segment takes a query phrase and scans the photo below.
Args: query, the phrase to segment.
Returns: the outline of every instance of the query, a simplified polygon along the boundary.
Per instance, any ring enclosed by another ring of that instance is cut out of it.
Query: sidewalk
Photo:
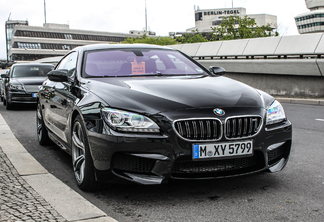
[[[102,211],[89,202],[84,198],[55,177],[39,164],[24,148],[15,137],[1,115],[0,116],[0,221],[65,221],[108,222],[117,222]]]
[[[0,221],[59,221],[74,221],[97,222],[115,222],[117,221],[107,215],[69,187],[51,174],[36,161],[25,149],[14,136],[0,113]],[[280,102],[285,103],[312,105],[319,105],[324,106],[324,100],[284,98],[277,98]]]

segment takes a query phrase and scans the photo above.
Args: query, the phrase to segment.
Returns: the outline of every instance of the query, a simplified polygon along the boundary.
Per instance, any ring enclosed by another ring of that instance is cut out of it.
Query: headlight
[[[276,100],[271,104],[271,105],[268,110],[267,114],[267,118],[266,125],[268,125],[278,123],[283,121],[286,120],[286,116],[283,108],[281,104]]]
[[[104,119],[104,120],[113,130],[125,132],[149,133],[159,133],[160,131],[158,125],[155,123],[150,119],[149,118],[142,115],[126,111],[109,108],[103,108],[102,111],[102,115]]]
[[[25,91],[24,86],[22,85],[11,85],[13,84],[9,85],[9,90],[16,91]]]

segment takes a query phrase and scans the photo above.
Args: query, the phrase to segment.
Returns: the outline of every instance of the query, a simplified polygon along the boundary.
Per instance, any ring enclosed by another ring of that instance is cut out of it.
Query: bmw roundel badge
[[[221,109],[217,108],[212,111],[216,114],[216,115],[221,116],[225,115],[225,111]]]

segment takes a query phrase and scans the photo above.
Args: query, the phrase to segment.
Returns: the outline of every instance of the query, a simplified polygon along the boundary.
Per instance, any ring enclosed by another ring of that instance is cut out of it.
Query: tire
[[[9,103],[8,99],[7,97],[5,104],[6,102],[5,106],[6,104],[6,110],[12,110],[13,108],[13,104]]]
[[[39,144],[43,146],[48,145],[49,145],[52,143],[48,135],[48,132],[46,128],[44,123],[42,114],[41,110],[41,106],[39,102],[37,103],[36,118],[36,129],[37,137]]]
[[[72,133],[72,160],[73,168],[78,187],[82,190],[87,191],[93,191],[99,189],[100,183],[96,181],[95,177],[93,161],[91,156],[87,138],[85,128],[82,120],[80,116],[77,116],[73,124]]]

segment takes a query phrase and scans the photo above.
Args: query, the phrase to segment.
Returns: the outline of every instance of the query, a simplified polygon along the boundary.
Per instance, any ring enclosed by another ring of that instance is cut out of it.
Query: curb
[[[294,98],[286,98],[278,97],[276,98],[279,102],[284,103],[298,104],[307,105],[311,105],[324,106],[324,99],[310,99]]]
[[[29,184],[32,189],[33,189],[61,215],[65,220],[70,221],[102,222],[118,222],[107,215],[97,207],[92,204],[79,194],[55,177],[51,174],[32,157],[16,138],[0,113],[0,146],[7,157],[17,171],[20,177]]]

